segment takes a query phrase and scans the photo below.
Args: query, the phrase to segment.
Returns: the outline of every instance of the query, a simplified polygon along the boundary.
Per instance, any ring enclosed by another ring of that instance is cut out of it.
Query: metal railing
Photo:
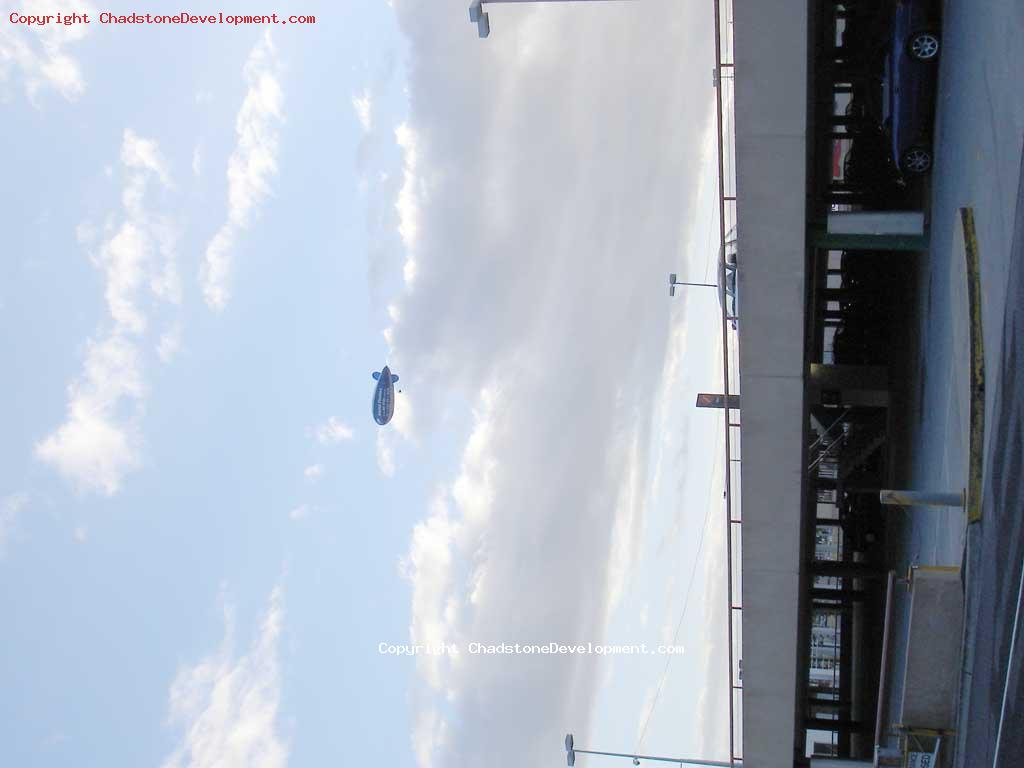
[[[725,442],[725,495],[727,566],[727,617],[729,720],[729,765],[742,765],[742,749],[737,750],[737,741],[742,742],[742,661],[737,650],[742,650],[742,591],[741,572],[742,530],[740,516],[734,516],[733,509],[739,510],[739,456],[733,457],[733,443],[738,447],[740,423],[734,422],[728,403],[730,394],[739,394],[738,338],[730,337],[731,319],[727,309],[728,302],[722,301],[722,346]],[[736,232],[735,136],[733,102],[733,68],[732,0],[714,0],[715,48],[715,66],[712,79],[716,90],[717,148],[720,251],[724,259],[728,243],[726,234]]]

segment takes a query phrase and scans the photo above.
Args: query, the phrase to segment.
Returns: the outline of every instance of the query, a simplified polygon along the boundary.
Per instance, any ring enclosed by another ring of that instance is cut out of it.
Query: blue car
[[[894,162],[899,171],[906,175],[921,175],[927,173],[933,165],[932,132],[935,111],[938,62],[941,47],[940,24],[935,5],[931,0],[898,0],[894,7],[891,31],[884,64],[883,124],[890,138]]]

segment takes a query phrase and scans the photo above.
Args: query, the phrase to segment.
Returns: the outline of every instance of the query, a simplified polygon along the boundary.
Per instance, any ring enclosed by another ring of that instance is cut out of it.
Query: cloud
[[[385,477],[394,477],[396,470],[396,461],[395,454],[400,443],[404,441],[415,441],[414,407],[412,401],[403,397],[396,403],[394,415],[387,427],[376,431],[376,455],[379,472]]]
[[[388,104],[398,97],[404,103],[404,94],[400,95],[393,81],[397,58],[396,51],[387,49],[375,52],[377,63],[367,85],[352,95],[352,106],[363,130],[355,150],[355,165],[360,196],[366,203],[366,222],[369,241],[368,252],[368,287],[373,301],[380,299],[384,292],[386,276],[390,267],[402,257],[396,226],[397,214],[394,203],[394,194],[401,182],[401,176],[389,171],[394,155],[394,126],[386,119],[378,119],[378,102]]]
[[[15,528],[17,519],[28,503],[29,497],[26,492],[17,492],[8,495],[0,501],[0,558],[3,558],[6,553],[8,542]]]
[[[445,744],[447,733],[447,724],[435,709],[420,712],[414,725],[414,730],[412,736],[412,744],[418,765],[424,768],[434,768],[435,763],[433,757],[436,751]]]
[[[352,106],[365,133],[369,133],[372,129],[373,123],[373,101],[372,94],[369,88],[364,88],[362,92],[352,97]]]
[[[281,692],[278,647],[284,620],[283,591],[279,585],[271,593],[267,609],[256,637],[247,654],[237,658],[233,654],[235,616],[230,608],[225,608],[225,638],[218,652],[194,665],[181,668],[169,690],[169,723],[183,732],[182,742],[162,764],[162,768],[224,768],[231,766],[251,768],[285,768],[288,761],[288,746],[279,733],[277,718]]]
[[[86,13],[95,18],[95,11],[89,4],[67,0],[55,0],[49,3],[38,0],[27,0],[13,8],[7,3],[0,4],[3,10],[3,22],[0,26],[0,85],[13,79],[14,72],[20,74],[27,97],[34,104],[38,103],[38,95],[43,89],[52,88],[69,101],[74,101],[85,91],[86,83],[78,63],[65,49],[81,41],[89,34],[91,25],[79,24],[70,25],[56,24],[30,27],[9,22],[8,12],[12,10],[25,15]]]
[[[314,481],[318,479],[323,475],[324,469],[323,464],[315,464],[306,467],[303,472],[304,477],[308,480]]]
[[[157,347],[157,352],[159,357],[162,362],[167,363],[171,362],[177,355],[181,348],[182,342],[182,328],[179,322],[177,323],[161,334]]]
[[[378,468],[382,475],[386,477],[393,477],[395,473],[394,444],[394,440],[389,432],[382,431],[378,431],[376,443],[376,455]]]
[[[144,139],[129,130],[125,132],[122,145],[121,156],[122,163],[129,168],[136,168],[149,170],[156,174],[165,187],[170,185],[170,180],[165,161],[161,154],[157,144],[154,140]]]
[[[353,429],[332,416],[324,423],[315,427],[315,435],[318,442],[322,444],[336,444],[345,440],[351,440],[354,435]]]
[[[292,509],[289,513],[289,518],[293,521],[299,521],[307,518],[312,513],[312,509],[309,505],[303,504]]]
[[[728,744],[728,697],[733,694],[722,684],[728,664],[728,647],[724,630],[727,619],[725,607],[726,561],[721,554],[726,549],[723,525],[710,525],[705,548],[707,554],[704,567],[704,579],[709,588],[704,596],[704,612],[699,639],[703,678],[698,689],[697,724],[699,754],[710,755],[728,753],[722,746]],[[741,639],[740,634],[734,639],[738,650]],[[737,721],[742,722],[742,710],[737,713]],[[735,654],[734,664],[738,663],[740,654]],[[717,469],[719,478],[723,478],[719,465]]]
[[[136,345],[120,335],[112,335],[99,342],[89,341],[82,375],[68,387],[68,413],[65,422],[35,447],[36,458],[52,465],[69,480],[83,488],[111,495],[119,491],[122,475],[139,466],[139,438],[133,414],[123,421],[118,414],[129,404],[140,402],[145,393]]]
[[[439,10],[435,1],[395,0],[395,14],[408,39],[409,116],[394,134],[401,159],[401,182],[392,199],[404,261],[390,276],[402,289],[376,307],[388,316],[389,361],[419,382],[404,393],[416,423],[378,438],[379,464],[408,436],[425,443],[473,410],[456,472],[442,476],[401,564],[412,591],[410,631],[411,642],[601,642],[612,609],[629,584],[650,498],[655,407],[672,335],[665,276],[685,258],[696,216],[695,183],[702,168],[702,139],[713,117],[713,90],[697,61],[711,61],[711,8],[667,2],[509,8],[486,42],[470,26],[449,23],[464,6]],[[596,657],[484,657],[418,656],[411,735],[419,766],[486,762],[500,767],[540,763],[550,758],[570,723],[582,739],[606,663]]]
[[[236,241],[240,233],[249,227],[262,202],[270,192],[269,180],[277,172],[278,126],[283,120],[283,91],[279,81],[280,68],[269,30],[251,51],[243,70],[248,89],[236,119],[237,144],[228,162],[227,176],[228,188],[228,218],[208,244],[200,273],[200,281],[206,302],[212,309],[222,310],[230,298],[229,284]]]
[[[419,156],[418,141],[415,130],[407,122],[396,127],[395,134],[396,142],[403,154],[403,182],[395,205],[399,221],[398,230],[406,250],[407,256],[403,269],[403,279],[408,286],[412,285],[416,276],[416,255],[421,223],[421,208],[430,194],[429,177],[419,174]]]
[[[148,287],[150,302],[177,305],[181,297],[176,265],[176,233],[168,220],[151,212],[146,200],[155,181],[159,189],[170,185],[166,164],[155,141],[140,137],[129,129],[124,132],[120,156],[123,178],[121,224],[111,223],[109,236],[89,255],[93,264],[104,275],[106,304],[110,319],[86,342],[83,371],[68,387],[67,415],[64,422],[35,446],[35,457],[55,467],[64,477],[82,489],[112,495],[118,491],[124,474],[140,466],[141,439],[138,426],[146,394],[141,346],[149,325],[144,287]],[[97,238],[96,228],[88,223],[78,226],[79,240],[89,248]],[[169,354],[168,341],[161,340],[160,357]]]

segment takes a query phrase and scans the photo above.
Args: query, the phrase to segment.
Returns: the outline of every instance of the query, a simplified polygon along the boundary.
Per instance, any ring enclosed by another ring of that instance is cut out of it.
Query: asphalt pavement
[[[953,301],[947,312],[929,299],[931,321],[944,314],[954,318],[939,344],[923,354],[933,363],[923,389],[933,406],[956,401],[967,402],[963,385],[958,382],[949,400],[941,396],[943,373],[963,370],[959,360],[949,369],[935,363],[950,361],[941,348],[963,349],[962,307],[956,263],[942,263],[952,252],[953,222],[961,206],[974,208],[980,254],[986,377],[986,440],[982,521],[969,533],[967,629],[956,766],[998,768],[1024,765],[1024,693],[1021,668],[1024,661],[1024,638],[1019,636],[1010,659],[1011,636],[1018,615],[1024,541],[1024,507],[1022,425],[1024,386],[1024,249],[1024,191],[1022,187],[1022,150],[1024,135],[1024,1],[1002,0],[980,3],[967,0],[945,0],[943,20],[943,45],[936,125],[936,154],[931,204],[932,259],[927,288],[942,290],[938,297]],[[943,468],[939,450],[923,448],[924,461],[918,464],[922,483],[960,487],[960,456]],[[947,443],[966,443],[965,418],[938,418],[944,434],[928,434]],[[926,423],[936,414],[927,406],[921,410]]]
[[[1005,768],[1024,765],[1024,615],[1011,661],[1010,646],[1018,605],[1024,547],[1024,450],[1021,418],[1024,407],[1024,268],[1024,208],[1021,177],[1024,125],[1024,0],[944,0],[939,86],[935,130],[935,163],[926,195],[931,245],[928,253],[918,257],[909,330],[914,342],[904,363],[909,387],[900,416],[907,426],[904,460],[898,462],[894,479],[900,487],[953,492],[967,486],[969,389],[969,322],[963,256],[955,241],[960,208],[973,208],[978,237],[987,386],[983,519],[965,537],[966,522],[960,508],[892,511],[889,520],[896,537],[892,563],[902,575],[907,565],[960,565],[965,544],[969,544],[965,662],[956,755],[956,767]],[[904,657],[900,645],[907,633],[908,601],[897,597],[893,620],[894,647],[888,722],[896,722]]]
[[[994,386],[994,406],[987,420],[992,433],[987,458],[982,520],[972,534],[968,587],[969,615],[972,626],[968,634],[968,664],[960,728],[964,731],[958,765],[1007,768],[1024,764],[1024,626],[1020,616],[1022,567],[1024,563],[1024,446],[1022,442],[1024,381],[1024,219],[1024,167],[1017,195],[1015,231],[1011,250],[1002,333],[1001,368],[988,376],[989,386]]]

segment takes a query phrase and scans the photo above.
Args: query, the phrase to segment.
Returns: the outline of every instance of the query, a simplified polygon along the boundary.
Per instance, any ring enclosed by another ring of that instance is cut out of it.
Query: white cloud
[[[609,612],[629,585],[650,495],[655,404],[670,338],[671,306],[660,288],[686,245],[687,223],[692,227],[704,129],[711,122],[714,91],[691,61],[710,59],[711,8],[661,1],[568,7],[520,8],[503,15],[501,35],[482,47],[470,28],[452,27],[429,1],[394,0],[399,26],[408,33],[409,115],[394,137],[403,158],[400,186],[391,197],[395,218],[380,221],[396,228],[406,258],[390,277],[404,280],[400,295],[378,301],[379,312],[394,304],[386,337],[400,372],[413,371],[418,385],[405,390],[417,438],[425,443],[460,420],[467,401],[474,411],[457,473],[437,479],[440,489],[414,531],[402,568],[412,587],[411,642],[600,642],[607,631]],[[596,690],[605,678],[606,662],[594,657],[502,657],[467,656],[418,656],[412,733],[419,766],[486,762],[497,767],[542,763],[571,722],[583,740]],[[386,460],[405,433],[390,429],[377,440],[379,464]]]
[[[17,519],[28,503],[29,497],[26,492],[18,492],[7,495],[0,502],[0,559],[6,554],[8,542],[15,528]]]
[[[246,654],[236,659],[233,654],[234,634],[234,616],[230,608],[225,608],[225,638],[219,651],[195,665],[181,668],[169,690],[169,723],[183,730],[182,742],[162,764],[163,768],[285,768],[288,761],[288,746],[280,734],[277,719],[281,693],[278,649],[284,618],[282,587],[278,586],[271,593],[268,607],[254,642]]]
[[[0,26],[0,84],[8,83],[15,72],[21,75],[26,93],[31,103],[38,103],[38,93],[44,89],[52,88],[69,100],[74,100],[84,92],[86,83],[79,64],[65,49],[86,38],[94,24],[53,24],[32,27],[11,23],[7,17],[12,10],[25,15],[87,13],[95,19],[95,11],[89,4],[70,0],[25,0],[13,8],[7,3],[2,3],[3,22]]]
[[[336,417],[332,416],[324,423],[315,427],[315,435],[318,442],[322,444],[336,444],[342,441],[352,439],[354,435],[353,430],[347,425],[340,421]]]
[[[442,492],[433,500],[429,517],[414,527],[409,553],[400,563],[400,571],[411,583],[413,592],[410,634],[414,642],[434,645],[443,642],[455,642],[457,639],[448,619],[452,616],[446,610],[454,584],[453,563],[457,535],[461,532],[459,526],[450,519],[449,500]],[[417,656],[417,668],[432,690],[442,690],[447,660],[439,656]]]
[[[611,447],[621,457],[620,482],[614,516],[614,525],[608,554],[607,593],[606,610],[610,612],[617,606],[622,596],[634,563],[638,557],[645,517],[645,509],[649,502],[648,473],[648,454],[646,442],[650,430],[636,427],[625,432]]]
[[[215,310],[224,309],[230,297],[229,285],[235,244],[241,232],[249,227],[259,205],[270,192],[269,180],[277,172],[278,126],[283,120],[283,91],[279,81],[280,68],[270,34],[268,31],[250,53],[243,70],[248,89],[236,119],[237,144],[228,162],[227,176],[228,188],[228,218],[208,244],[200,273],[200,279],[206,303]]]
[[[140,401],[144,394],[137,349],[133,343],[120,335],[112,335],[99,342],[89,341],[83,374],[68,387],[68,413],[65,422],[34,447],[37,458],[54,466],[66,477],[81,488],[111,495],[118,492],[123,474],[139,466],[139,438],[134,418],[121,419],[118,412],[130,403]]]
[[[130,130],[126,130],[124,136],[121,153],[121,160],[126,167],[150,170],[157,175],[161,182],[166,186],[171,185],[166,163],[155,140],[143,139]]]
[[[711,526],[705,544],[708,555],[705,561],[704,578],[709,587],[704,597],[705,609],[699,639],[700,667],[704,675],[698,690],[698,699],[696,732],[699,736],[698,745],[701,754],[710,755],[723,752],[723,745],[728,744],[728,699],[730,692],[721,684],[727,668],[728,648],[724,630],[727,612],[724,608],[726,568],[725,558],[719,553],[725,552],[725,539],[722,526]]]
[[[421,222],[421,209],[429,192],[429,188],[426,177],[420,174],[418,145],[415,130],[406,122],[396,128],[395,134],[397,144],[402,152],[404,165],[402,186],[395,205],[399,220],[398,230],[406,250],[406,259],[403,269],[403,277],[406,284],[410,286],[414,283],[416,275],[416,255]]]
[[[411,739],[417,763],[422,768],[434,768],[435,763],[433,756],[437,750],[445,744],[447,733],[447,724],[435,709],[420,711],[417,717]]]
[[[181,349],[182,341],[182,328],[180,323],[176,323],[170,328],[161,334],[157,347],[157,352],[159,357],[162,362],[167,363],[171,362],[177,355]]]
[[[384,431],[394,431],[405,440],[416,442],[415,411],[415,401],[404,396],[404,390],[396,389],[396,401],[393,417],[389,424],[390,430]]]
[[[200,147],[196,146],[194,149],[191,167],[194,176],[198,177],[201,175],[202,167],[202,155]]]
[[[324,472],[324,468],[322,464],[316,464],[305,467],[303,474],[307,480],[314,481],[320,478]]]
[[[146,331],[146,321],[143,313],[136,303],[136,295],[142,282],[144,263],[150,259],[150,242],[142,227],[134,221],[126,221],[115,235],[101,251],[97,263],[106,273],[106,297],[111,316],[117,326],[136,334]]]
[[[289,513],[289,518],[293,521],[299,521],[307,518],[312,513],[312,509],[309,505],[303,504],[292,509]]]
[[[77,526],[72,533],[73,540],[78,543],[85,543],[88,538],[88,529],[84,526]]]
[[[383,430],[377,432],[376,449],[376,455],[378,468],[382,475],[386,477],[393,477],[395,473],[394,446],[390,433]]]
[[[373,120],[373,103],[372,94],[369,88],[364,88],[361,93],[352,97],[352,106],[363,129],[367,133],[372,130]]]
[[[123,475],[141,465],[139,423],[146,393],[140,344],[149,326],[142,288],[147,284],[155,301],[175,304],[180,301],[180,285],[177,279],[174,229],[167,220],[152,213],[146,199],[154,180],[165,189],[169,183],[168,169],[155,141],[142,138],[129,129],[125,131],[121,151],[121,167],[125,174],[120,225],[113,220],[108,229],[109,235],[91,255],[92,264],[104,274],[106,302],[110,320],[86,343],[83,371],[68,387],[67,415],[64,423],[35,446],[35,457],[50,464],[79,488],[111,495],[119,490]],[[87,223],[78,227],[78,236],[87,246],[97,238],[96,228]],[[159,350],[162,358],[169,352],[168,340],[162,340]]]

